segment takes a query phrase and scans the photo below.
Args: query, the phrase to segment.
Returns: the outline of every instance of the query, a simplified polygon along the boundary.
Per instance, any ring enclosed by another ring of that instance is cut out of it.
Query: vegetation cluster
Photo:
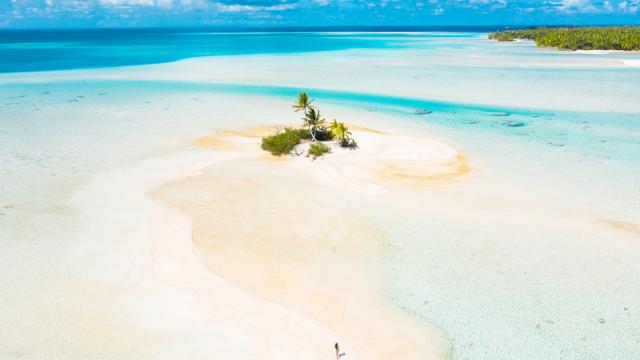
[[[335,141],[340,147],[347,148],[356,148],[357,144],[351,136],[352,135],[347,125],[334,119],[331,123],[327,124],[326,120],[323,118],[319,109],[312,105],[313,101],[306,92],[301,92],[298,96],[297,100],[293,107],[296,112],[304,112],[302,127],[297,129],[291,128],[285,128],[284,131],[278,131],[274,134],[262,138],[261,148],[277,156],[290,154],[297,146],[304,141],[311,141],[307,156],[312,156],[314,159],[332,151],[331,148],[323,142]]]
[[[320,142],[315,142],[310,145],[308,152],[308,154],[314,158],[316,158],[321,156],[327,153],[331,152],[331,148],[325,144]]]
[[[541,27],[519,30],[511,30],[495,32],[489,34],[489,38],[502,42],[507,42],[514,41],[518,39],[526,39],[535,41],[536,45],[540,47],[553,47],[558,49],[575,50],[616,50],[635,51],[640,50],[640,27],[634,26],[609,26],[607,27]]]
[[[274,155],[279,156],[289,154],[301,141],[305,136],[303,132],[299,129],[285,128],[284,132],[277,131],[275,134],[262,138],[261,147],[263,150],[271,152]]]

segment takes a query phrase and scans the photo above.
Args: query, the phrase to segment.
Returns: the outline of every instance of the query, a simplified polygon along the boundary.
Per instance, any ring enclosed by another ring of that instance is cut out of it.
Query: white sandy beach
[[[459,172],[458,153],[446,145],[418,137],[363,129],[353,131],[361,147],[357,150],[334,149],[333,153],[315,161],[303,155],[275,160],[258,148],[260,136],[269,129],[261,128],[250,131],[223,132],[198,140],[198,144],[243,157],[213,165],[201,175],[167,187],[157,194],[163,201],[181,209],[191,216],[195,221],[194,241],[212,272],[257,295],[299,312],[335,331],[334,335],[352,358],[357,353],[368,359],[385,359],[391,357],[407,359],[443,359],[445,349],[437,331],[419,324],[400,312],[382,296],[376,268],[389,243],[376,227],[358,216],[358,210],[353,203],[345,203],[342,197],[352,191],[372,196],[386,190],[385,186],[428,186],[442,176],[454,177]],[[303,342],[311,335],[307,333],[279,338]],[[378,172],[393,164],[395,172],[384,174]],[[399,333],[403,334],[403,342],[392,340]],[[303,353],[315,350],[308,347]]]
[[[84,244],[78,252],[86,256],[101,247],[95,243],[104,239],[99,235],[109,228],[110,240],[109,252],[102,250],[96,255],[104,266],[104,274],[109,280],[149,289],[145,294],[119,297],[120,306],[132,314],[131,320],[147,333],[157,334],[157,340],[149,343],[161,354],[160,358],[209,358],[214,354],[224,354],[228,358],[246,359],[251,358],[264,359],[294,358],[302,354],[311,359],[322,359],[334,340],[340,337],[333,330],[309,318],[240,289],[207,269],[202,256],[192,244],[192,221],[181,213],[158,205],[147,198],[146,193],[163,183],[197,174],[203,166],[233,158],[233,156],[222,157],[196,152],[156,161],[151,161],[105,175],[90,185],[77,195],[76,205],[83,209],[85,229],[81,234],[93,240]],[[350,358],[360,358],[356,347],[350,345],[349,339],[343,339],[344,346],[350,349]],[[133,217],[120,209],[138,209]],[[131,233],[139,235],[131,239]],[[185,303],[191,304],[187,309]]]

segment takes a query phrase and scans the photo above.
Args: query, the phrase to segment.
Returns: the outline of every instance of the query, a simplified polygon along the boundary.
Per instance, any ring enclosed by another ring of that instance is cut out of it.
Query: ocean
[[[279,54],[343,50],[356,48],[369,49],[408,46],[416,36],[406,31],[426,31],[434,28],[386,28],[374,29],[380,34],[371,34],[369,28],[332,28],[328,33],[326,28],[287,28],[267,30],[261,29],[216,28],[208,29],[156,29],[92,30],[56,30],[0,31],[0,72],[19,72],[61,70],[161,63],[196,57],[234,55]],[[439,31],[485,31],[486,28],[435,28]],[[419,37],[444,37],[453,35],[441,34],[423,34]],[[358,33],[367,32],[367,36],[348,35],[343,32]]]

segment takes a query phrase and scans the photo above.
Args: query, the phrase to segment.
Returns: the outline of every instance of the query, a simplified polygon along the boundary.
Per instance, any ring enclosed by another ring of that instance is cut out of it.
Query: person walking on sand
[[[338,343],[335,343],[334,347],[336,352],[336,360],[338,360],[342,357],[346,355],[346,353],[341,353],[340,351],[340,347]]]

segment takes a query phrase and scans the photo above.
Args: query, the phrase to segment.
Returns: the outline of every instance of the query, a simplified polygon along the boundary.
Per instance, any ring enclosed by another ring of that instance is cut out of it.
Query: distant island
[[[634,26],[609,26],[605,27],[541,27],[519,30],[508,30],[489,33],[489,38],[501,42],[509,42],[521,39],[533,40],[538,47],[551,47],[566,50],[612,50],[635,51],[640,50],[640,27]]]

